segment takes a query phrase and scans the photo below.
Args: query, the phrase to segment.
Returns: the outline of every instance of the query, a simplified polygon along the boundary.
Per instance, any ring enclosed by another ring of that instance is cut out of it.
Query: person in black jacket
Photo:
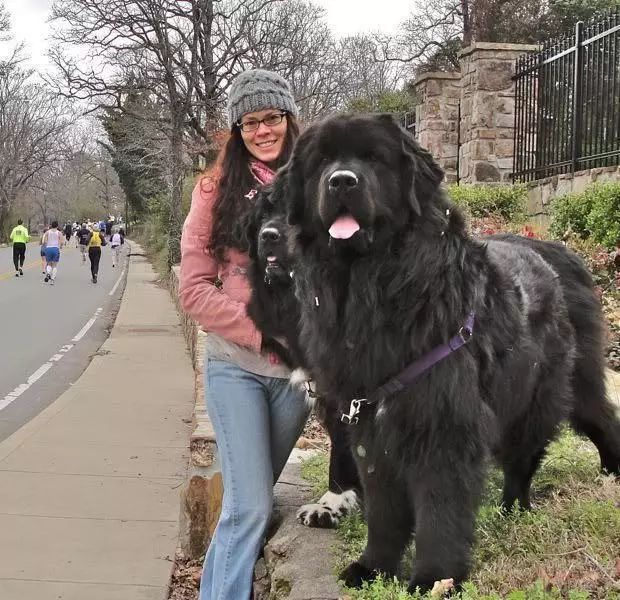
[[[85,223],[82,223],[81,227],[76,234],[79,246],[81,257],[82,255],[82,262],[85,263],[86,261],[87,247],[92,233],[87,227]]]

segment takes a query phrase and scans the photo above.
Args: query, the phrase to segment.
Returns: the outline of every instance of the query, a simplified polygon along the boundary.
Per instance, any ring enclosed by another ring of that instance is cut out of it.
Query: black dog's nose
[[[339,190],[345,191],[356,187],[359,182],[357,175],[353,172],[348,170],[338,170],[333,172],[329,178],[328,183],[330,190],[334,191]]]
[[[271,241],[272,242],[276,242],[280,239],[281,235],[277,228],[266,228],[262,230],[260,235],[263,242]]]

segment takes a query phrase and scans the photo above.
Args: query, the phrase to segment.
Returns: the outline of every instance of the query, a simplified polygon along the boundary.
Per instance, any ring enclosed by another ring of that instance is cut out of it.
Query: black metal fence
[[[416,117],[415,110],[408,112],[402,113],[400,117],[400,123],[403,127],[411,132],[413,136],[416,136]]]
[[[531,181],[558,174],[596,167],[620,164],[620,9],[616,9],[598,22],[589,24],[578,23],[573,34],[546,43],[540,52],[520,57],[516,63],[515,120],[515,137],[513,179],[517,181]]]

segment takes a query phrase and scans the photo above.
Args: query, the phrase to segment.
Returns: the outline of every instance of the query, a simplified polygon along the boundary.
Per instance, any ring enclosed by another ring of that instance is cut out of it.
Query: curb
[[[204,555],[214,533],[220,514],[223,491],[223,483],[217,455],[217,448],[214,433],[204,405],[204,386],[203,382],[204,346],[206,335],[197,323],[184,313],[178,299],[178,290],[180,267],[175,265],[170,271],[169,282],[169,289],[180,317],[182,326],[194,371],[194,397],[193,426],[190,438],[190,457],[188,467],[188,480],[181,492],[181,500],[179,524],[179,545],[185,556],[196,559]]]

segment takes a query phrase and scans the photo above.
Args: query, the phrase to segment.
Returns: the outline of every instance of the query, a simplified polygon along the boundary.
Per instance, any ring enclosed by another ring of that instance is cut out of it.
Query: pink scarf
[[[259,184],[264,185],[268,184],[272,182],[275,176],[275,172],[265,164],[256,160],[250,161],[250,169],[254,177]]]

